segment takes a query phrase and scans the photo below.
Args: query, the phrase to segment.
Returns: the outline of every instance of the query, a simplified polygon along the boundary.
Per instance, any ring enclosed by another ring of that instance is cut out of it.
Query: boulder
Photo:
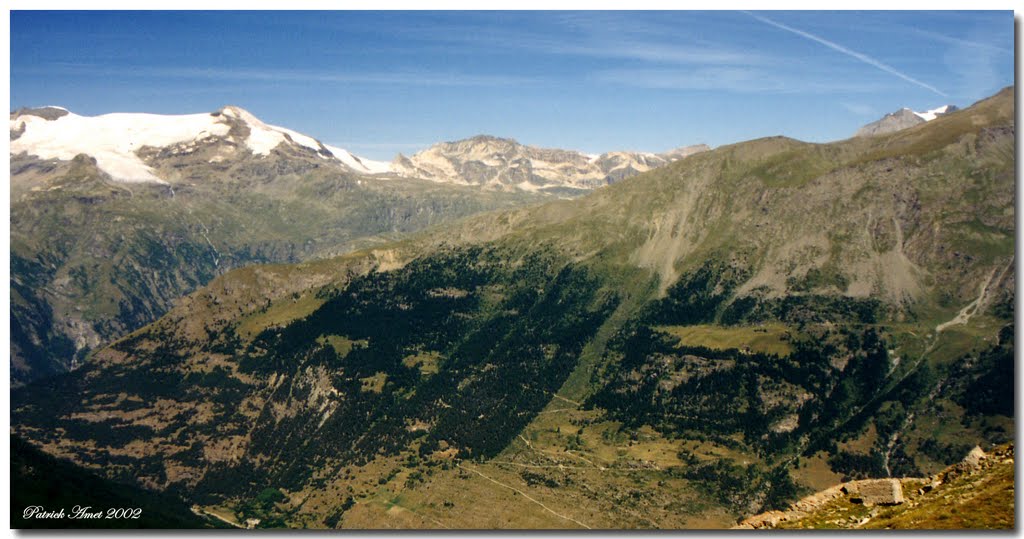
[[[988,457],[983,450],[978,446],[975,446],[964,459],[963,462],[968,469],[975,470],[981,466],[981,462]]]
[[[850,500],[855,503],[861,503],[868,506],[875,505],[898,505],[904,502],[902,486],[898,479],[876,479],[855,481],[848,483],[845,487],[850,496]]]

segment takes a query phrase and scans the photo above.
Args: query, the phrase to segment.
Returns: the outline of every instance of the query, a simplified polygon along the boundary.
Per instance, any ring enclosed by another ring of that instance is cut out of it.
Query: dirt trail
[[[520,434],[518,437],[526,444],[528,448],[544,455],[554,457],[559,457],[565,455],[581,460],[591,465],[592,468],[603,472],[607,470],[606,466],[599,465],[588,459],[569,450],[565,450],[564,452],[559,452],[537,448],[528,440]]]
[[[598,465],[592,461],[586,458],[581,455],[576,454],[576,452],[566,449],[566,453],[571,455],[583,461],[588,463],[592,466],[600,470],[601,471],[605,471],[606,468],[604,466]]]
[[[200,516],[210,516],[222,521],[236,528],[245,529],[246,527],[224,517],[218,514],[199,507],[193,506],[191,509],[193,513],[194,513]]]
[[[561,408],[563,409],[558,409],[538,412],[537,416],[538,415],[556,413],[568,411],[573,411],[577,409],[575,408]]]
[[[473,468],[461,465],[461,463],[456,465],[461,469],[472,472],[495,484],[511,490],[521,495],[528,500],[538,505],[555,516],[574,523],[587,529],[592,529],[591,527],[571,517],[559,513],[546,506],[541,502],[531,497],[524,492],[516,488],[498,481]]]
[[[553,393],[553,397],[577,406],[581,406],[581,403],[561,396]]]
[[[524,468],[551,469],[574,469],[589,470],[594,468],[590,466],[576,466],[560,464],[546,465],[525,464],[511,461],[489,461],[484,464],[493,465],[505,465],[516,466]]]
[[[558,394],[544,389],[531,387],[521,383],[521,387],[525,390],[533,390],[535,389],[552,396],[552,398],[561,400],[565,402],[573,405],[577,407],[582,406],[582,403],[569,399]]]
[[[446,529],[451,529],[450,527],[439,521],[435,519],[417,512],[407,507],[400,505],[394,502],[391,507],[392,509],[396,509],[410,513],[423,520],[434,524],[441,528]]]

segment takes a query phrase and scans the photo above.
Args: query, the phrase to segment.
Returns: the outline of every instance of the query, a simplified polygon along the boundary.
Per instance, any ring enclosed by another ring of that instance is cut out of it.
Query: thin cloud
[[[749,53],[701,47],[685,47],[647,43],[621,43],[611,47],[598,46],[563,45],[560,49],[551,49],[557,52],[590,56],[637,60],[655,63],[689,64],[736,65],[748,65],[761,62],[760,56]]]
[[[840,104],[843,108],[856,115],[863,116],[873,116],[877,115],[874,108],[868,105],[857,103],[841,102]]]
[[[901,72],[892,67],[864,54],[857,52],[815,35],[774,21],[765,17],[749,12],[744,12],[751,17],[764,23],[819,43],[828,47],[895,76],[945,97],[950,97],[935,87]]]
[[[1012,81],[1011,74],[1008,78],[1007,73],[1012,73],[1012,67],[1013,59],[998,52],[967,45],[953,45],[943,56],[943,62],[952,74],[950,81],[956,95],[965,99],[976,99],[991,94]]]
[[[269,69],[261,69],[166,67],[135,66],[115,69],[88,64],[54,63],[43,69],[31,68],[21,70],[22,72],[51,70],[76,75],[142,77],[215,80],[289,82],[308,83],[351,83],[430,86],[516,86],[537,83],[537,79],[530,77],[449,72],[404,71],[386,72],[340,73]]]
[[[422,142],[418,143],[400,142],[393,143],[379,142],[328,142],[330,145],[343,148],[383,149],[400,148],[412,149],[425,148],[431,146],[435,142]]]
[[[843,81],[815,81],[796,74],[787,75],[761,69],[741,67],[703,67],[694,69],[660,68],[616,69],[598,71],[590,77],[597,82],[652,89],[729,91],[735,93],[790,94],[806,93],[810,94],[835,92],[860,93],[876,92],[885,88],[884,85],[868,82],[851,83]]]
[[[774,61],[760,53],[713,45],[692,43],[688,44],[678,43],[678,35],[667,41],[652,40],[643,35],[624,35],[613,33],[596,33],[576,32],[566,35],[557,32],[543,33],[497,28],[455,25],[412,28],[404,34],[432,44],[446,43],[454,46],[452,53],[487,50],[508,53],[522,52],[549,55],[585,57],[607,60],[623,60],[653,63],[688,65],[766,65]],[[609,39],[607,35],[617,35],[617,39]]]
[[[1007,54],[1013,54],[1012,49],[1001,47],[988,43],[960,38],[921,29],[917,28],[910,28],[910,30],[916,34],[930,38],[944,43],[974,48]]]

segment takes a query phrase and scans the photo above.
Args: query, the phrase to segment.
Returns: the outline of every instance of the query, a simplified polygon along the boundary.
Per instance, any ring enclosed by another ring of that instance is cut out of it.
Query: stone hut
[[[844,485],[843,489],[850,497],[850,501],[854,503],[861,503],[865,505],[895,505],[902,504],[904,500],[901,483],[898,479],[875,479],[852,481]]]

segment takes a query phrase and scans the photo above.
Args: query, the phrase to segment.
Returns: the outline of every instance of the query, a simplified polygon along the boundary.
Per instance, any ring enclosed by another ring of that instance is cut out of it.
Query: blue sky
[[[1009,11],[963,12],[284,12],[11,12],[11,108],[56,104],[86,116],[111,112],[189,113],[216,110],[227,104],[240,105],[270,124],[283,125],[371,158],[390,160],[397,152],[410,153],[434,143],[483,133],[514,138],[526,144],[599,152],[622,149],[656,151],[697,143],[720,145],[777,134],[815,142],[845,138],[861,125],[903,106],[923,110],[949,103],[964,107],[1013,83],[1013,14]]]

